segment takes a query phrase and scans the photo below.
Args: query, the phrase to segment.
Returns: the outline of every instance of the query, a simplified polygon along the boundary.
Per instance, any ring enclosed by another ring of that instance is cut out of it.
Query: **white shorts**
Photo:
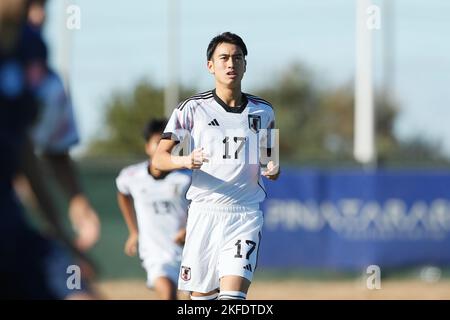
[[[178,277],[180,268],[180,261],[166,262],[167,263],[161,262],[152,262],[143,260],[142,265],[146,271],[147,275],[147,287],[152,289],[154,287],[156,279],[160,277],[167,277],[176,285],[178,281]]]
[[[219,288],[219,281],[223,276],[234,275],[243,277],[251,281],[256,267],[263,223],[263,215],[258,206],[230,206],[204,205],[192,203],[190,207],[188,216],[186,241],[183,254],[178,285],[179,290],[205,293]]]

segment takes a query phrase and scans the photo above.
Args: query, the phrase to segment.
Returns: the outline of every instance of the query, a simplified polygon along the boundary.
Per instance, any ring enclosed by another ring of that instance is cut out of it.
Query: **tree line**
[[[353,132],[354,98],[352,85],[343,85],[331,88],[324,88],[313,73],[301,64],[294,64],[278,74],[274,82],[251,93],[259,96],[272,103],[276,114],[276,127],[280,129],[280,155],[283,163],[295,165],[339,166],[352,166],[356,165],[353,159]],[[102,136],[92,141],[86,153],[88,157],[104,156],[143,157],[143,146],[142,129],[147,121],[152,118],[162,118],[164,114],[164,89],[148,81],[140,81],[131,92],[115,93],[107,103]],[[428,140],[419,135],[406,139],[401,139],[396,136],[394,129],[395,122],[400,114],[400,106],[392,99],[376,91],[375,97],[376,119],[376,144],[378,152],[378,165],[391,167],[420,165],[435,166],[448,166],[450,162],[448,156],[444,154],[438,142]],[[182,100],[197,92],[196,88],[183,87],[180,91]]]

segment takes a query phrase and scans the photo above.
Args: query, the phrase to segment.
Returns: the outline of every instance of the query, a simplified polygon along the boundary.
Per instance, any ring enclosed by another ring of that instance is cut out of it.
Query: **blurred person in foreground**
[[[27,41],[31,47],[27,52],[28,58],[27,76],[29,80],[29,84],[39,103],[38,115],[31,131],[31,137],[35,148],[35,152],[40,155],[39,159],[44,159],[57,181],[69,200],[69,219],[77,236],[75,242],[76,246],[81,250],[85,251],[92,247],[98,240],[100,235],[100,223],[97,214],[83,190],[77,176],[76,168],[69,154],[69,150],[79,142],[79,137],[73,111],[72,101],[65,89],[61,78],[48,66],[47,59],[48,54],[47,47],[42,38],[41,33],[45,19],[45,8],[46,0],[29,0],[26,31],[27,35]],[[32,199],[25,179],[18,178],[17,188],[24,199]],[[29,172],[24,163],[23,171],[29,182]],[[31,189],[36,193],[36,188],[31,185]]]
[[[46,189],[45,178],[33,157],[32,144],[29,139],[28,132],[38,112],[38,105],[29,74],[30,64],[33,60],[32,53],[37,39],[34,34],[28,32],[25,26],[27,5],[27,0],[1,0],[0,6],[0,175],[0,298],[13,299],[91,299],[97,297],[89,287],[89,280],[84,277],[94,270],[84,255],[72,245],[72,241],[65,233],[58,218],[55,206]],[[23,209],[16,196],[13,186],[13,179],[20,169],[21,163],[26,163],[30,179],[37,188],[36,195],[48,228],[46,235],[38,233],[29,223]],[[75,270],[73,274],[69,270]]]
[[[145,145],[145,151],[148,156],[149,160],[124,168],[116,179],[118,203],[129,231],[129,235],[125,245],[125,253],[130,256],[134,256],[138,250],[143,267],[147,273],[147,284],[148,288],[154,288],[159,298],[165,300],[173,300],[177,298],[177,281],[180,268],[182,249],[185,238],[185,228],[188,204],[185,195],[190,184],[190,174],[186,171],[161,172],[152,165],[152,158],[159,142],[166,123],[166,120],[152,120],[146,126],[144,131]]]

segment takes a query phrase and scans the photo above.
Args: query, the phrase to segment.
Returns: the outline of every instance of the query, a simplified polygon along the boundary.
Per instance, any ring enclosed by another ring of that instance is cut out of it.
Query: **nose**
[[[235,63],[234,59],[231,57],[230,57],[227,62],[227,67],[229,68],[233,68]]]

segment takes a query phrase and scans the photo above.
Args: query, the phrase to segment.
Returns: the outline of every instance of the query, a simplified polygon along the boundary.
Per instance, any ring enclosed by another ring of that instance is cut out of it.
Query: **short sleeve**
[[[119,192],[126,195],[130,195],[131,194],[130,190],[129,185],[127,174],[125,169],[121,171],[119,175],[116,179],[116,186]]]
[[[189,102],[187,103],[181,103],[173,112],[162,135],[162,139],[170,139],[178,142],[182,141],[187,134],[192,130],[193,124],[192,110],[191,110]]]

